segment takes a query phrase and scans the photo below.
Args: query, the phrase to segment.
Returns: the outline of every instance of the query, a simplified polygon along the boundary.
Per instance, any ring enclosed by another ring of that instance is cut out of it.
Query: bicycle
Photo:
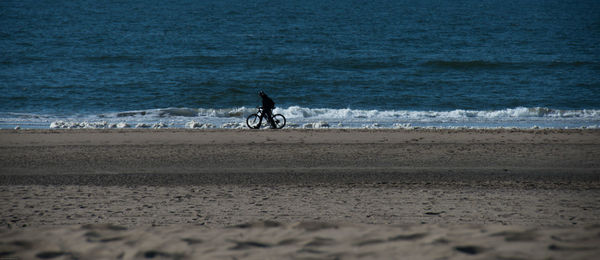
[[[267,115],[263,112],[263,108],[261,107],[257,107],[258,111],[257,112],[252,114],[247,117],[246,122],[247,126],[251,129],[259,129],[263,124],[262,119],[267,117]],[[275,114],[270,118],[273,120],[276,129],[280,129],[284,127],[286,123],[286,118],[281,114]],[[265,126],[269,125],[268,121],[270,120],[266,120]]]

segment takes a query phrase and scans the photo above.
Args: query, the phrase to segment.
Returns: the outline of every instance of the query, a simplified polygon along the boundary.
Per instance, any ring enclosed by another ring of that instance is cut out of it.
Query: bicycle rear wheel
[[[261,122],[262,121],[260,116],[258,114],[254,113],[254,114],[249,115],[246,120],[246,122],[247,126],[251,129],[256,129],[260,128]]]
[[[280,129],[284,127],[286,123],[286,118],[281,114],[276,114],[274,115],[273,116],[273,120],[277,129]]]

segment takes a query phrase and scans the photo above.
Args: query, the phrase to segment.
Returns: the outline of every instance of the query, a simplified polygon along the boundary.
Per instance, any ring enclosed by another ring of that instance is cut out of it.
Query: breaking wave
[[[541,107],[528,108],[524,107],[510,108],[499,110],[465,110],[461,109],[446,111],[422,111],[400,110],[367,110],[355,109],[309,108],[297,106],[292,106],[287,108],[276,108],[274,112],[283,114],[289,118],[300,118],[335,119],[339,120],[350,119],[403,119],[418,120],[476,118],[493,120],[493,119],[542,118],[577,118],[600,119],[600,109],[564,110]],[[256,112],[256,108],[238,107],[240,108],[225,108],[221,109],[201,108],[170,108],[130,111],[99,115],[100,118],[151,117],[165,118],[172,117],[202,117],[231,118],[244,117]]]
[[[460,110],[462,109],[447,111],[421,111],[399,110],[389,110],[385,111],[371,110],[339,109],[318,109],[293,106],[288,108],[277,111],[290,117],[301,118],[311,118],[315,117],[319,118],[346,119],[358,118],[373,119],[404,119],[419,120],[442,119],[453,119],[470,118],[493,119],[538,118],[593,118],[600,119],[600,110],[557,110],[543,107],[529,108],[522,107],[499,110]]]
[[[540,107],[529,108],[525,107],[510,108],[497,110],[465,110],[461,109],[446,111],[376,110],[355,109],[311,108],[295,106],[284,108],[275,108],[274,113],[282,113],[288,120],[290,127],[315,126],[314,125],[351,128],[358,128],[374,126],[380,128],[393,128],[399,125],[442,127],[457,127],[464,126],[477,128],[496,127],[512,127],[527,128],[538,126],[554,128],[575,127],[597,127],[600,123],[600,109],[565,110]],[[243,127],[247,116],[256,112],[256,108],[241,107],[216,109],[208,108],[166,108],[83,115],[42,115],[18,113],[0,113],[0,128],[11,128],[18,126],[29,128],[46,128],[50,126],[57,126],[91,128],[112,128],[122,125],[136,126],[185,127],[191,125],[213,126],[217,128],[228,126]]]

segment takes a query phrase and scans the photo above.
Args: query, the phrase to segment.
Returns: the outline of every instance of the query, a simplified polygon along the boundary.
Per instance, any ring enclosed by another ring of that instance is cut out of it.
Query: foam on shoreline
[[[450,129],[459,128],[518,128],[522,129],[537,128],[597,128],[600,124],[600,109],[563,110],[540,107],[531,108],[521,107],[496,110],[465,110],[461,109],[449,111],[371,110],[352,109],[310,108],[295,106],[284,108],[276,108],[273,112],[283,114],[288,119],[287,128],[386,128],[391,129],[400,128],[404,129],[421,128],[446,128]],[[94,114],[70,115],[46,115],[15,113],[0,113],[0,128],[96,128],[100,129],[111,128],[213,128],[236,129],[246,128],[244,119],[249,115],[256,112],[255,108],[240,107],[225,109],[186,108],[166,108]]]

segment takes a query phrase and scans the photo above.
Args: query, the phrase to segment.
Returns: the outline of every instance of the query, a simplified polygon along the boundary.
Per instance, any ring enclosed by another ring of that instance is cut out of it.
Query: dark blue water
[[[522,107],[564,110],[600,110],[600,0],[563,1],[505,0],[425,1],[256,1],[29,1],[0,1],[0,112],[48,115],[98,114],[173,107],[186,108],[225,109],[256,106],[260,103],[256,92],[263,90],[272,96],[279,107],[321,108],[390,111],[405,110],[409,111],[500,110]]]

